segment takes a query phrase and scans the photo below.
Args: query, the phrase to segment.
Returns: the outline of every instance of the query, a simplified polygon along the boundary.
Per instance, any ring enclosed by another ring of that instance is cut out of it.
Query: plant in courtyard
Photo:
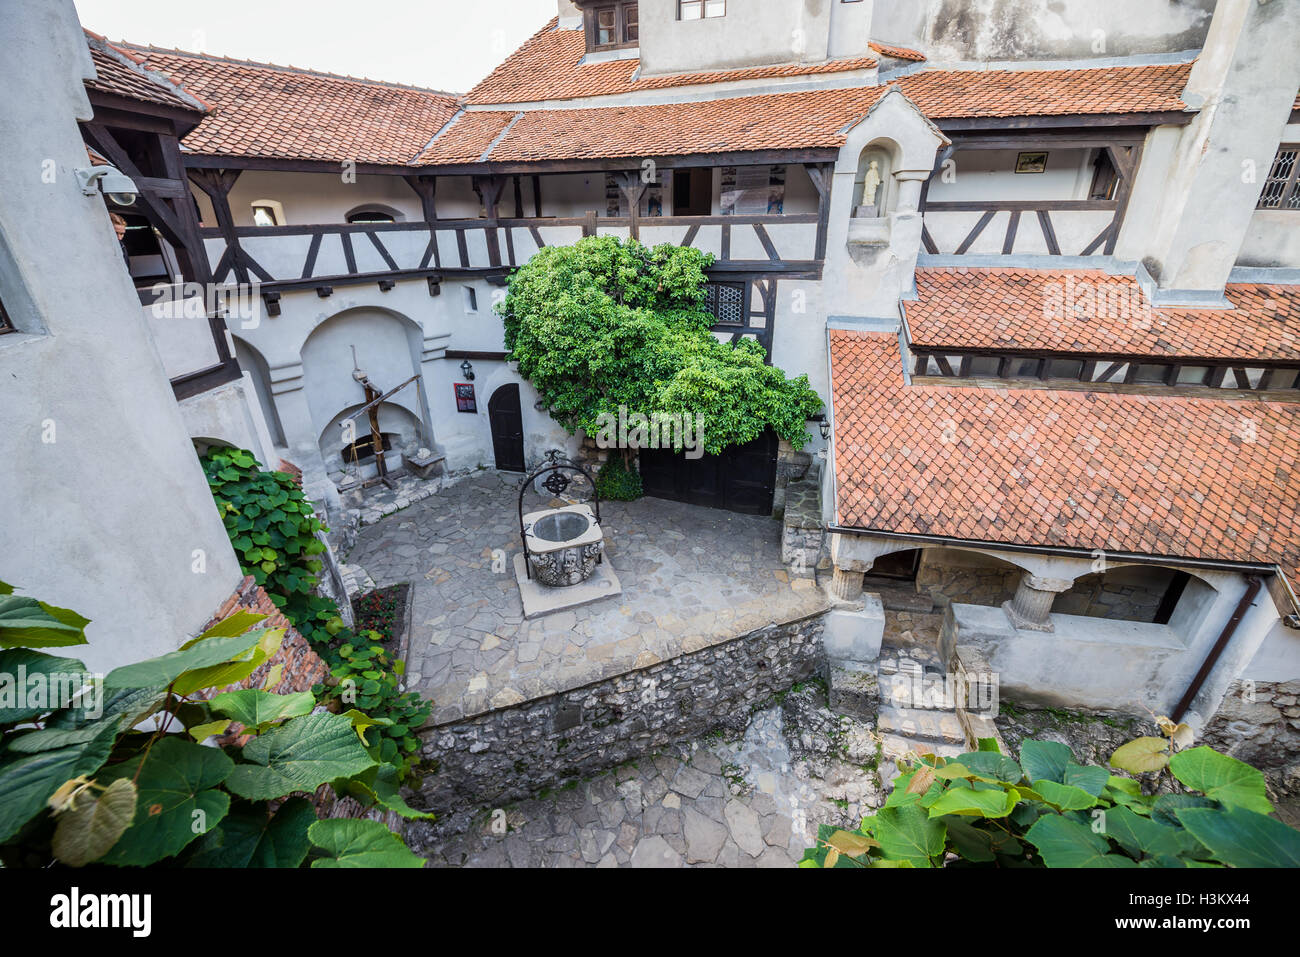
[[[632,501],[641,497],[643,490],[641,478],[638,472],[630,466],[622,455],[611,454],[597,472],[595,487],[602,499],[625,501]]]
[[[1052,741],[1024,740],[1018,761],[999,752],[994,739],[981,739],[980,750],[947,760],[927,753],[910,762],[881,809],[864,819],[856,832],[820,826],[817,846],[805,852],[802,867],[935,867],[946,866],[1045,867],[1300,867],[1300,833],[1272,817],[1261,771],[1205,746],[1178,749],[1189,742],[1185,727],[1160,718],[1165,738],[1139,738],[1113,753],[1111,766],[1134,773],[1169,772],[1171,793],[1148,793],[1135,778],[1113,775],[1104,767],[1077,764],[1068,746]]]
[[[325,530],[309,501],[287,473],[264,471],[250,451],[214,448],[201,458],[217,507],[245,572],[252,575],[331,669],[331,681],[314,689],[320,702],[335,710],[366,709],[381,743],[383,757],[404,777],[416,762],[419,742],[413,732],[426,720],[432,705],[413,692],[398,693],[398,683],[404,665],[386,652],[370,657],[361,667],[355,661],[358,651],[384,639],[371,630],[358,635],[344,625],[336,602],[315,592],[322,563],[316,557],[327,548],[316,534]],[[372,692],[361,690],[376,685]]]
[[[504,320],[506,346],[521,372],[537,390],[551,415],[571,432],[581,429],[594,438],[620,410],[652,416],[703,416],[703,448],[711,453],[756,439],[768,426],[797,448],[807,442],[806,420],[823,405],[804,375],[789,380],[782,371],[764,363],[765,353],[757,342],[722,343],[709,331],[714,319],[704,307],[706,273],[713,257],[696,249],[665,244],[648,248],[636,241],[591,236],[567,247],[545,247],[509,277],[507,296],[497,308]],[[673,436],[674,448],[683,448],[680,434]]]
[[[47,645],[39,616],[29,609],[27,640],[8,630],[0,657],[0,839],[0,864],[6,867],[65,865],[244,867],[353,866],[422,866],[423,861],[376,821],[319,821],[309,796],[323,786],[411,818],[430,817],[410,809],[397,793],[396,769],[381,760],[379,743],[364,734],[371,721],[361,714],[312,713],[316,703],[310,693],[280,695],[263,688],[210,692],[249,677],[278,650],[284,629],[255,629],[264,616],[239,611],[173,652],[111,670],[98,686],[80,661],[32,650]],[[244,744],[213,747],[202,742],[229,729],[234,721],[241,725]],[[61,631],[59,644],[84,644],[84,618],[74,632]],[[68,615],[56,608],[49,617],[66,625]],[[12,596],[12,589],[0,582],[0,595]]]

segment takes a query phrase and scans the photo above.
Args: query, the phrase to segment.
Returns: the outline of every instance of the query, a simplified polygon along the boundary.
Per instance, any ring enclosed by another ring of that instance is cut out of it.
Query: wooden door
[[[488,409],[496,466],[500,470],[525,472],[524,438],[518,384],[510,384],[498,388],[491,396]]]

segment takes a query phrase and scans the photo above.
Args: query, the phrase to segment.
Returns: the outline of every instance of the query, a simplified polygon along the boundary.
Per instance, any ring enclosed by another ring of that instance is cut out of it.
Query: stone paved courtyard
[[[827,601],[810,579],[791,580],[780,561],[780,524],[771,518],[736,514],[655,499],[601,503],[607,555],[622,583],[622,595],[526,621],[510,562],[520,550],[517,510],[519,474],[484,471],[464,478],[361,530],[345,562],[362,568],[380,586],[408,581],[413,585],[413,621],[407,643],[408,687],[434,700],[433,722],[441,723],[600,680],[777,623],[823,611]]]
[[[743,737],[732,740],[715,737],[622,766],[571,787],[500,809],[481,809],[472,819],[451,823],[463,829],[451,837],[421,836],[419,827],[408,830],[408,839],[436,866],[507,867],[675,867],[687,866],[792,867],[815,839],[818,823],[856,827],[863,815],[883,802],[875,738],[870,725],[826,712],[824,694],[816,685],[803,688],[754,715]]]

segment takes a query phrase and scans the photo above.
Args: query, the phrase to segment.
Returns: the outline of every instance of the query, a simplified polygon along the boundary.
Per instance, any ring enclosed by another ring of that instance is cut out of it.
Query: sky
[[[74,0],[84,27],[109,38],[320,70],[464,93],[556,13],[557,0],[309,0],[224,0],[219,4],[190,0]]]

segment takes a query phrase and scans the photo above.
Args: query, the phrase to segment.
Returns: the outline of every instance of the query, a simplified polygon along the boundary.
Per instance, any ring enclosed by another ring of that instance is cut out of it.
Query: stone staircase
[[[830,708],[875,722],[883,743],[882,755],[895,763],[909,753],[952,757],[977,748],[980,738],[1000,739],[993,718],[997,712],[996,696],[989,684],[990,667],[972,649],[957,649],[949,621],[937,625],[938,616],[918,614],[908,610],[891,617],[874,671],[859,664],[847,666],[831,662],[828,678]]]

